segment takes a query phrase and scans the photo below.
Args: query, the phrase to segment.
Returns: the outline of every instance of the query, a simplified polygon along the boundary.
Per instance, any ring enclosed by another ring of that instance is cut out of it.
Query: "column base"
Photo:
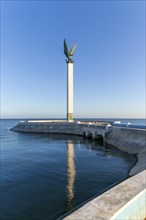
[[[73,113],[68,113],[67,116],[67,121],[69,122],[73,122]]]

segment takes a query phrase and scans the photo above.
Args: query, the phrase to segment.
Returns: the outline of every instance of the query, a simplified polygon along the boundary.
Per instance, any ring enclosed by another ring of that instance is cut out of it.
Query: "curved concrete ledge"
[[[21,122],[17,125],[11,129],[12,131],[23,132],[45,133],[49,133],[54,134],[52,133],[59,134],[66,134],[79,135],[93,138],[94,139],[98,139],[102,137],[104,138],[106,133],[110,132],[107,130],[105,125],[95,125],[84,123],[79,124],[75,122],[58,122],[57,121],[53,122],[52,121],[48,122],[44,121],[46,122],[40,121],[41,122],[35,121],[30,121],[28,122]]]
[[[106,136],[106,142],[116,147],[125,152],[132,154],[136,154],[137,158],[137,162],[136,164],[131,170],[129,174],[131,176],[136,174],[141,171],[146,169],[146,130],[142,129],[133,129],[113,127],[113,128]]]
[[[46,122],[40,121],[42,122],[33,121],[29,121],[31,122],[21,122],[10,130],[14,131],[21,132],[26,132],[43,133],[50,133],[65,134],[82,135],[82,127],[84,127],[84,125],[82,125],[78,126],[77,123],[59,122]]]
[[[129,220],[143,220],[146,216],[146,206],[145,208],[146,200],[145,194],[146,182],[146,170],[145,170],[135,176],[128,179],[117,185],[111,189],[87,203],[77,210],[63,219],[66,220],[95,220],[93,219],[102,220],[122,220],[120,219]]]
[[[130,219],[135,220],[141,219],[144,220],[144,219],[146,216],[146,189],[145,189],[142,191],[132,199],[126,204],[117,212],[114,215],[111,219],[112,220],[127,219],[132,220]]]
[[[123,128],[119,127],[108,127],[104,125],[87,124],[83,123],[79,124],[74,122],[75,123],[70,123],[63,121],[31,121],[27,122],[21,122],[10,130],[20,132],[26,132],[45,133],[68,134],[79,135],[89,137],[95,139],[103,138],[103,140],[107,143],[119,148],[119,149],[128,153],[137,155],[137,161],[136,165],[132,168],[129,174],[131,176],[136,174],[146,169],[146,130],[142,129]]]

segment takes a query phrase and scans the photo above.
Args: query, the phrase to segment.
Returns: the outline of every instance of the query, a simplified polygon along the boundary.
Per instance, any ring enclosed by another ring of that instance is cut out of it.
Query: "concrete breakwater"
[[[146,169],[146,130],[144,129],[133,129],[125,128],[113,127],[111,131],[106,137],[106,142],[118,148],[123,151],[131,154],[135,154],[137,157],[137,161],[136,165],[132,168],[129,175],[132,176],[140,172],[141,171]]]
[[[39,121],[30,121],[26,122],[21,122],[17,125],[11,129],[12,131],[23,132],[33,132],[38,133],[65,134],[77,135],[84,136],[88,138],[97,139],[101,139],[105,140],[105,135],[111,130],[106,129],[106,126],[101,123],[97,125],[98,124],[93,124],[82,122],[79,123],[75,122],[70,122],[70,123],[63,121]]]
[[[132,168],[129,174],[131,176],[132,176],[136,174],[145,169],[146,169],[146,130],[142,129],[138,129],[113,127],[108,127],[106,123],[105,125],[96,123],[96,124],[77,122],[73,122],[69,123],[64,121],[29,121],[27,122],[21,122],[17,125],[11,129],[12,131],[23,132],[47,133],[64,134],[69,134],[85,136],[85,137],[95,139],[103,139],[103,141],[116,147],[123,151],[131,154],[135,154],[137,157],[137,161],[136,165]]]

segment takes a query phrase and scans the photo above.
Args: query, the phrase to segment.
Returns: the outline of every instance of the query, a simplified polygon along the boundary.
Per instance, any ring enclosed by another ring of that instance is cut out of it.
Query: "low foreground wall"
[[[146,216],[146,171],[142,171],[142,172],[128,179],[117,185],[111,189],[87,203],[77,210],[63,219],[66,220],[96,220],[143,220]]]

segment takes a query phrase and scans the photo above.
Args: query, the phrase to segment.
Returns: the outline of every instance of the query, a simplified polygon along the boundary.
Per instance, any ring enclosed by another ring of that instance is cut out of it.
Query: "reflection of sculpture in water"
[[[74,207],[73,205],[74,195],[74,184],[76,172],[75,170],[74,155],[74,148],[73,141],[69,140],[68,139],[67,146],[67,173],[68,181],[66,190],[67,192],[67,196],[66,211],[67,211]]]

